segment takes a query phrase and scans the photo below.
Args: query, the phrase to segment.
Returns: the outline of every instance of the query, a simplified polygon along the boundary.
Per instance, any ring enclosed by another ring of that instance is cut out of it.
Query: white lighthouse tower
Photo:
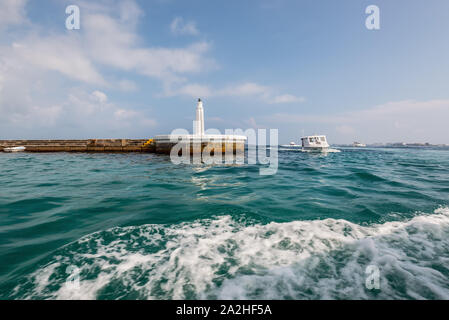
[[[198,98],[198,104],[196,110],[196,119],[194,129],[194,135],[197,136],[204,136],[205,131],[204,126],[204,114],[203,103],[200,98],[199,100]]]

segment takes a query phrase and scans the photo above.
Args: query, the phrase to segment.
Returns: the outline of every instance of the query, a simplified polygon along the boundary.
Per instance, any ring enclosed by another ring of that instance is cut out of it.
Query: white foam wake
[[[213,299],[374,299],[449,299],[449,208],[441,208],[429,215],[421,215],[407,221],[389,222],[377,225],[362,226],[343,220],[334,219],[249,225],[227,216],[170,226],[153,225],[115,229],[89,236],[65,248],[54,260],[34,273],[27,284],[16,288],[17,296],[28,298],[84,299],[109,298],[181,299],[186,298]],[[365,270],[368,265],[376,265],[380,271],[380,289],[372,291],[365,286],[366,278]],[[74,265],[81,269],[79,288],[67,284],[65,270],[68,265]]]

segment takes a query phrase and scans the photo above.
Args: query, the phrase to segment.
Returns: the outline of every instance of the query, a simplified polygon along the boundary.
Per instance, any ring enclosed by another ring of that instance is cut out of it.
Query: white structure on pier
[[[204,126],[204,114],[203,103],[200,98],[199,100],[198,98],[198,102],[196,110],[196,118],[194,128],[194,135],[197,136],[204,136],[205,131]]]

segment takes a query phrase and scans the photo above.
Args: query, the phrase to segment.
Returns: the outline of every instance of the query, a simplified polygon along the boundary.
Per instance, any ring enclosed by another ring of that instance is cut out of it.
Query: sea
[[[279,150],[277,174],[260,176],[261,164],[222,165],[190,164],[174,165],[168,156],[151,154],[0,153],[0,299],[288,299],[449,299],[449,148],[340,148],[340,152],[324,154],[303,153],[296,150]]]

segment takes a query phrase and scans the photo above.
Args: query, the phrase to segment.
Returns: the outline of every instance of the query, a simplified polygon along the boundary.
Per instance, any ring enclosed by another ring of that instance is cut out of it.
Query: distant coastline
[[[397,142],[395,143],[377,143],[367,144],[366,147],[384,147],[389,148],[387,147],[396,148],[412,148],[431,147],[436,147],[445,148],[449,147],[449,144],[441,144],[421,143],[413,143]],[[335,144],[335,146],[340,147],[354,147],[353,144]]]

